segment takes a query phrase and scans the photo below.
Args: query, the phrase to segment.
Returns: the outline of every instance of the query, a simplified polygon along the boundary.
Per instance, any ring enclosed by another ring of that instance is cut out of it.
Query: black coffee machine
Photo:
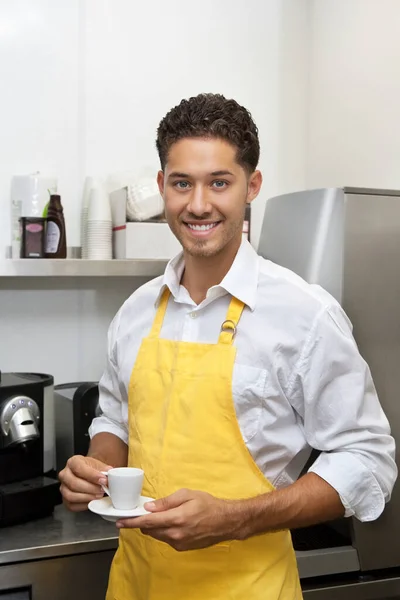
[[[46,516],[52,513],[55,505],[61,502],[59,487],[50,457],[54,455],[51,437],[54,433],[53,379],[50,375],[31,373],[0,373],[0,527]],[[45,411],[51,412],[50,417]]]
[[[56,385],[54,389],[55,422],[56,440],[56,466],[58,471],[64,468],[67,461],[72,455],[86,455],[90,445],[89,428],[93,419],[101,414],[99,403],[99,393],[98,382],[75,382]]]

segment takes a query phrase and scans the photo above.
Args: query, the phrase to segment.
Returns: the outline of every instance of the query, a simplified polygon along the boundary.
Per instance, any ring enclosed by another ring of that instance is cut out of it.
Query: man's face
[[[193,256],[213,256],[233,245],[239,246],[242,233],[245,205],[256,197],[261,185],[261,174],[258,170],[248,177],[242,166],[236,162],[236,149],[224,140],[217,139],[185,138],[171,145],[165,170],[158,173],[158,184],[165,203],[165,213],[169,226],[186,251]]]

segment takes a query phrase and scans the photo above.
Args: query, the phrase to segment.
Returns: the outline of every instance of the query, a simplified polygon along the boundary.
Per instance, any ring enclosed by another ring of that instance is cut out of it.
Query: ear
[[[262,175],[260,171],[256,169],[250,176],[248,181],[247,192],[246,203],[251,203],[258,195],[260,191],[262,183]]]
[[[159,189],[161,195],[164,200],[164,172],[161,170],[160,170],[157,175],[157,182]]]

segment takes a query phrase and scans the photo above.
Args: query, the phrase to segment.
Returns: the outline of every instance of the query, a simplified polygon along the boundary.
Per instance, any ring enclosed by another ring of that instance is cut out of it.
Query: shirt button
[[[188,314],[190,315],[189,316],[193,319],[197,318],[198,315],[197,312],[192,312]]]

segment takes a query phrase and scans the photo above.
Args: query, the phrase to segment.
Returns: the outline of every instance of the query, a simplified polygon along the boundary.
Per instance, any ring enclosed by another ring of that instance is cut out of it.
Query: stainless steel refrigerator
[[[340,302],[353,324],[355,338],[361,353],[370,366],[380,400],[389,419],[398,448],[400,445],[400,191],[393,191],[344,187],[309,190],[275,197],[268,200],[265,211],[258,251],[260,255],[290,269],[309,282],[321,285]],[[371,523],[361,523],[355,519],[344,519],[318,530],[316,536],[313,528],[294,533],[295,546],[297,537],[297,556],[305,597],[316,600],[379,599],[400,598],[400,485],[396,485],[392,498],[381,518]]]

